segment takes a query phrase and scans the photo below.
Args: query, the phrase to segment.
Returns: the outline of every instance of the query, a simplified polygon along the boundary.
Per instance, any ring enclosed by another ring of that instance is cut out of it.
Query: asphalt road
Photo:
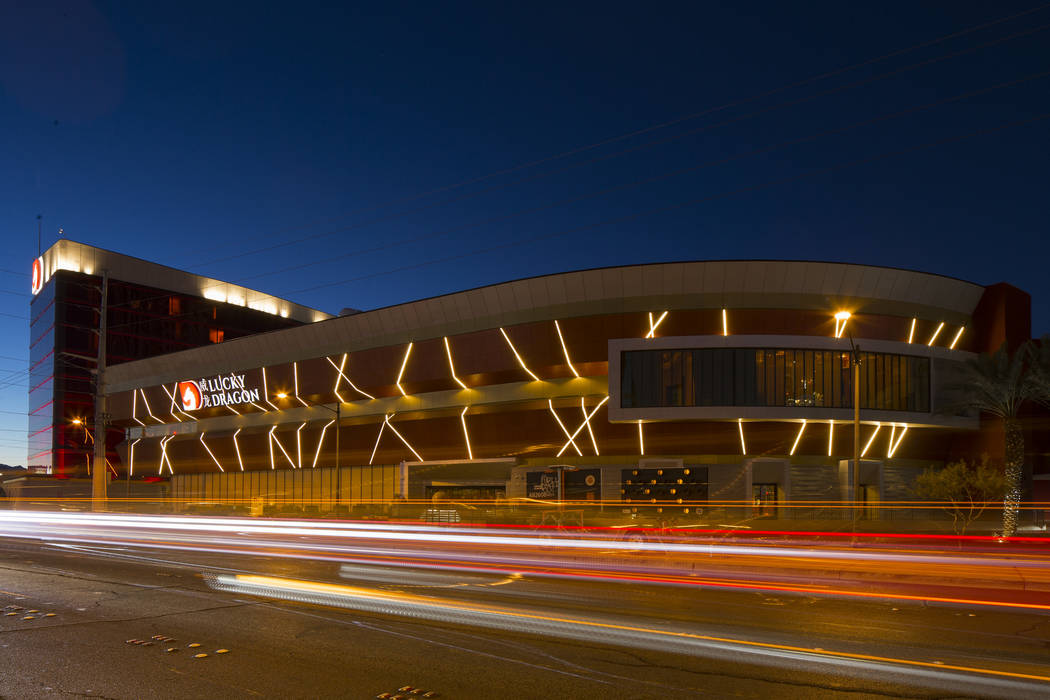
[[[428,571],[275,558],[115,546],[59,545],[25,541],[0,543],[0,694],[3,698],[84,697],[117,698],[375,698],[385,693],[414,697],[406,686],[445,698],[566,698],[1049,697],[1050,683],[1025,676],[1050,677],[1050,614],[1039,611],[895,601],[874,601],[769,592]],[[252,575],[328,583],[332,590],[366,592],[344,607],[215,590],[214,576]],[[372,592],[394,596],[364,610],[354,601],[371,599]]]

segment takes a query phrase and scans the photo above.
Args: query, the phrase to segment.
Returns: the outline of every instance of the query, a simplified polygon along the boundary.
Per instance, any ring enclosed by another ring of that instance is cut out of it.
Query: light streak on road
[[[220,574],[206,579],[212,587],[227,592],[421,619],[574,639],[675,653],[711,655],[768,663],[831,666],[853,675],[861,673],[884,677],[887,673],[915,677],[941,684],[959,684],[960,675],[969,688],[1003,691],[1004,685],[1020,693],[1047,691],[1050,676],[983,667],[816,648],[705,634],[668,627],[641,626],[602,619],[592,619],[489,604],[468,603],[403,592],[260,575]]]
[[[0,527],[7,537],[53,542],[128,546],[345,562],[379,561],[389,566],[454,569],[608,581],[757,589],[793,593],[927,601],[951,604],[1050,610],[1050,553],[1046,543],[1026,545],[1028,549],[1005,546],[993,553],[978,548],[955,550],[913,540],[851,547],[840,540],[813,543],[800,538],[761,542],[700,532],[645,541],[624,540],[624,531],[613,528],[592,531],[450,526],[368,521],[331,521],[39,511],[0,511]]]

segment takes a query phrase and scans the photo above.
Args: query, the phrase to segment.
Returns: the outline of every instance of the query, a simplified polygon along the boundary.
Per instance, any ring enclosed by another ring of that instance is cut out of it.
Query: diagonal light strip
[[[238,428],[234,433],[232,437],[234,443],[236,455],[237,455],[238,461],[240,467],[240,471],[244,472],[244,467],[239,447],[237,440],[237,435],[241,432],[242,428]]]
[[[294,388],[295,398],[305,407],[309,407],[309,404],[302,399],[299,395],[298,377],[297,366],[297,362],[293,362],[293,366]]]
[[[583,410],[584,418],[582,422],[571,435],[568,435],[569,439],[557,454],[559,458],[569,446],[571,443],[580,452],[579,448],[574,443],[575,438],[585,426],[590,430],[590,420],[605,403],[609,400],[609,396],[605,396],[597,406],[588,414],[584,405],[584,398],[581,396],[581,410]],[[597,446],[592,431],[591,437],[595,450],[596,456],[598,453]]]
[[[894,443],[891,436],[891,445],[888,452],[887,457],[892,458],[900,445],[908,428],[907,424],[905,424],[902,430]]]
[[[400,383],[406,368],[413,346],[413,342],[409,342],[406,348],[405,354],[395,384],[403,396],[407,396],[407,394]]]
[[[267,381],[266,368],[262,366],[261,370],[262,374],[263,386],[263,393],[264,401],[275,410],[280,410],[280,408],[274,404],[269,400],[269,396],[268,392]]]
[[[340,379],[345,380],[353,390],[367,398],[374,400],[375,397],[360,389],[351,381],[348,375],[343,372],[348,356],[348,354],[344,353],[343,359],[339,367],[329,358],[325,357],[331,365],[336,369],[337,373],[336,383],[333,391],[339,399],[341,403],[347,403],[338,392],[338,388]]]
[[[201,443],[204,447],[207,452],[220,471],[224,473],[224,469],[206,443],[204,439],[206,433],[202,432],[199,437]]]
[[[668,314],[668,311],[664,311],[654,323],[652,311],[648,313],[648,317],[650,328],[645,338],[654,338],[657,327],[661,324]]]
[[[877,422],[874,430],[865,446],[860,455],[862,459],[867,453],[879,432],[881,428],[881,423]]]
[[[549,408],[556,421],[563,432],[568,439],[568,444],[571,444],[577,452],[579,456],[582,456],[582,452],[579,447],[575,443],[573,437],[566,428],[555,410],[551,399],[548,399]],[[564,446],[558,454],[560,456],[565,449]]]
[[[944,326],[944,322],[942,320],[939,324],[927,343],[928,346],[933,346],[933,345]]]
[[[470,406],[464,406],[463,410],[460,415],[461,422],[466,445],[468,454],[468,459],[473,460],[472,451],[465,416]]]
[[[144,391],[144,389],[138,389],[141,394],[148,413],[150,417],[154,419],[159,425],[165,423],[153,414]]]
[[[525,364],[508,335],[504,328],[500,327],[500,331],[522,369],[536,381],[541,381],[538,376],[533,373]]]
[[[171,401],[171,409],[170,414],[178,423],[183,421],[175,414],[176,406],[177,382],[176,384],[176,389],[174,392],[170,392],[164,384],[161,384],[161,388],[170,399]]]
[[[277,426],[275,424],[270,432],[270,436],[274,443],[276,443],[279,448],[286,458],[289,463],[293,469],[296,468],[296,464],[291,458],[289,454],[285,449],[277,436],[276,437],[275,431]]]
[[[372,464],[379,445],[384,430],[387,424],[387,419],[390,417],[385,415],[384,420],[381,424],[380,422],[380,427],[374,447],[370,457],[369,464]]]
[[[138,438],[133,441],[129,447],[129,477],[134,475],[134,449],[136,445],[140,442],[142,438]]]
[[[794,455],[797,449],[799,443],[805,430],[807,423],[806,419],[803,419],[801,425],[789,454],[790,456]]]
[[[313,461],[312,468],[315,468],[318,460],[325,436],[327,430],[331,425],[335,423],[335,419],[331,419],[322,429]]]
[[[385,418],[385,420],[387,425],[409,449],[416,457],[419,462],[424,461],[411,445],[389,421],[390,416]]]
[[[456,374],[452,357],[449,340],[446,335],[444,338],[444,343],[448,360],[451,376],[456,383],[464,389],[468,389],[467,385],[462,381],[458,377]]]
[[[296,432],[297,454],[297,464],[299,469],[303,468],[302,467],[302,459],[301,430],[305,427],[307,423],[303,422],[299,427]]]
[[[146,425],[145,423],[137,418],[137,403],[138,391],[133,391],[133,406],[132,419],[134,420],[142,426]]]
[[[554,320],[554,324],[556,328],[557,334],[567,363],[574,376],[579,377],[579,374],[573,365],[562,333],[560,327],[558,320]]]
[[[581,410],[584,416],[584,420],[587,426],[588,433],[596,456],[600,454],[592,428],[589,421],[589,417],[586,410],[585,401],[583,397],[580,398]]]

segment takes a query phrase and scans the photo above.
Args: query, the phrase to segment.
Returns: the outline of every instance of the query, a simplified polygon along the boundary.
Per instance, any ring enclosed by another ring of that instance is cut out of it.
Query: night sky
[[[599,266],[672,260],[761,258],[834,260],[921,269],[987,284],[1007,281],[1033,294],[1033,333],[1050,333],[1050,276],[1047,261],[1047,158],[1050,150],[1050,6],[1035,2],[717,3],[140,3],[0,0],[0,227],[5,245],[0,278],[0,463],[24,464],[27,401],[29,270],[37,251],[37,213],[43,216],[43,247],[63,237],[252,287],[334,313],[344,306],[367,309],[532,275]]]

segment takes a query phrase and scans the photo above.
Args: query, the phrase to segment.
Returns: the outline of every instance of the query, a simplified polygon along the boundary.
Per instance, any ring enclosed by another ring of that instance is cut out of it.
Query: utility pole
[[[92,469],[92,502],[94,511],[105,510],[106,506],[108,475],[106,461],[106,441],[108,417],[106,397],[104,393],[104,377],[106,362],[107,319],[108,303],[108,271],[102,270],[102,279],[100,314],[98,333],[98,351],[95,378],[95,428],[94,455]]]
[[[337,482],[336,499],[336,512],[338,512],[341,506],[341,480],[340,457],[340,429],[341,407],[341,401],[337,400],[336,415],[335,448],[336,452],[335,457],[336,481]]]
[[[853,342],[851,335],[850,340],[852,351],[851,353],[853,368],[854,441],[854,457],[851,482],[852,490],[851,502],[852,524],[853,532],[857,531],[858,511],[857,501],[859,488],[859,475],[861,454],[860,441],[860,362],[859,349]]]

